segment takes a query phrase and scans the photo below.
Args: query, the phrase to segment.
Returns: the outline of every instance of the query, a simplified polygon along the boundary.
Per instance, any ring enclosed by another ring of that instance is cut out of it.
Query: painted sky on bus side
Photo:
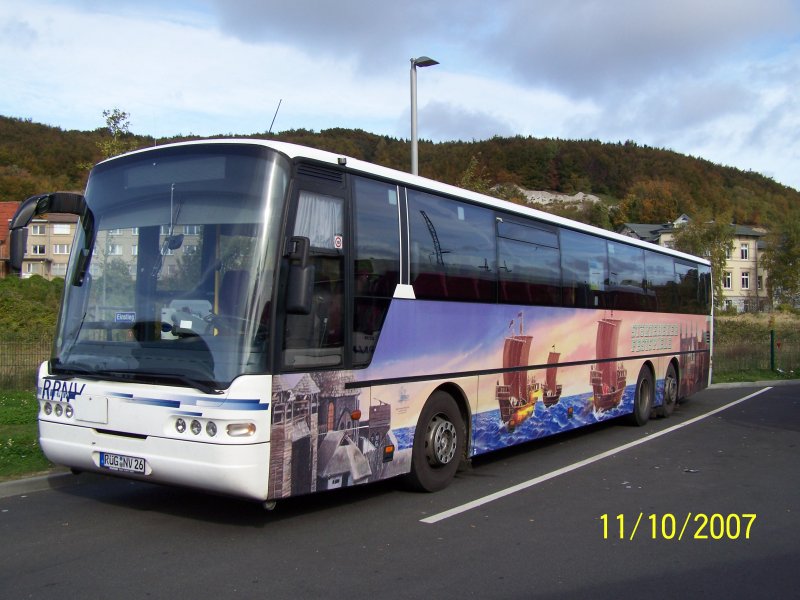
[[[496,135],[625,141],[665,148],[763,174],[800,190],[800,98],[796,92],[800,73],[800,2],[796,0],[584,0],[435,0],[340,0],[178,0],[2,0],[0,16],[0,114],[34,120],[67,129],[94,129],[104,125],[102,110],[117,107],[129,113],[132,132],[151,135],[253,133],[266,132],[281,101],[273,131],[348,127],[404,139],[409,137],[409,58],[431,55],[442,64],[419,70],[419,135],[435,141],[485,139]]]

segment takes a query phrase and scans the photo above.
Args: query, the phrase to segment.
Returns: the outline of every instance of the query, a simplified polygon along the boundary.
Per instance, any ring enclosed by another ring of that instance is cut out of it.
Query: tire
[[[667,418],[674,412],[678,399],[678,383],[676,371],[673,363],[669,363],[664,381],[664,396],[662,405],[656,409],[659,417]]]
[[[630,416],[631,423],[637,426],[642,426],[646,424],[649,419],[653,404],[654,390],[653,379],[650,369],[645,365],[641,370],[638,377],[635,394],[633,412]]]
[[[437,391],[427,400],[416,428],[413,445],[411,471],[408,476],[408,484],[417,491],[432,492],[445,488],[452,480],[464,455],[466,439],[466,431],[461,413],[454,399],[445,392]]]

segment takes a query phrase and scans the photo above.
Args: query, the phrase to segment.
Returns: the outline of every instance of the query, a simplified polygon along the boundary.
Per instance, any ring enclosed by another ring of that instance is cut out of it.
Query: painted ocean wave
[[[513,430],[509,430],[501,421],[499,409],[483,412],[473,415],[472,422],[473,445],[471,455],[476,455],[541,438],[621,416],[631,412],[636,388],[635,383],[625,387],[620,404],[613,409],[603,412],[593,410],[592,392],[561,398],[557,404],[549,408],[545,407],[540,401],[536,403],[533,414]],[[393,430],[399,450],[412,448],[415,428],[411,426],[404,428]],[[663,397],[664,381],[659,379],[656,383],[656,395],[659,399]]]

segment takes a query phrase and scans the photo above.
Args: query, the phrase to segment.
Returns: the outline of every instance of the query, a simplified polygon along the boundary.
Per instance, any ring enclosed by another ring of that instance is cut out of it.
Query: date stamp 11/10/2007
[[[670,513],[658,514],[641,512],[628,517],[622,513],[614,515],[604,514],[599,516],[602,527],[603,540],[625,540],[632,541],[636,538],[668,540],[750,540],[753,525],[757,517],[756,513],[733,513],[727,514],[687,513],[684,517]]]

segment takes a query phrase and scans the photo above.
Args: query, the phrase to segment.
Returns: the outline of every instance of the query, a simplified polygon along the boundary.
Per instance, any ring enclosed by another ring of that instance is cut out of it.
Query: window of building
[[[747,271],[743,271],[741,274],[741,289],[745,290],[749,290],[750,282],[750,273]]]
[[[731,289],[732,287],[732,276],[731,272],[725,271],[723,273],[723,288],[726,289]]]
[[[730,260],[732,256],[732,250],[733,250],[731,246],[727,246],[725,249],[725,258],[728,260]]]
[[[69,254],[70,250],[70,244],[55,244],[53,247],[53,254],[57,255],[62,254]]]
[[[40,224],[31,225],[30,232],[33,235],[45,235],[46,233],[46,225]]]
[[[757,289],[759,290],[763,289],[763,277],[762,275],[758,275],[757,278]]]
[[[107,254],[110,256],[118,256],[122,255],[122,246],[118,244],[109,244],[108,246],[108,250]]]
[[[53,233],[57,235],[68,235],[71,233],[70,229],[70,225],[67,223],[53,223]]]
[[[51,272],[53,276],[63,277],[66,275],[66,271],[67,263],[54,263],[51,268]]]
[[[747,260],[749,257],[749,245],[746,241],[741,244],[740,254],[740,258],[743,260]]]
[[[34,255],[42,255],[46,254],[46,247],[44,244],[38,245],[38,244],[32,246],[32,252],[30,252]]]

